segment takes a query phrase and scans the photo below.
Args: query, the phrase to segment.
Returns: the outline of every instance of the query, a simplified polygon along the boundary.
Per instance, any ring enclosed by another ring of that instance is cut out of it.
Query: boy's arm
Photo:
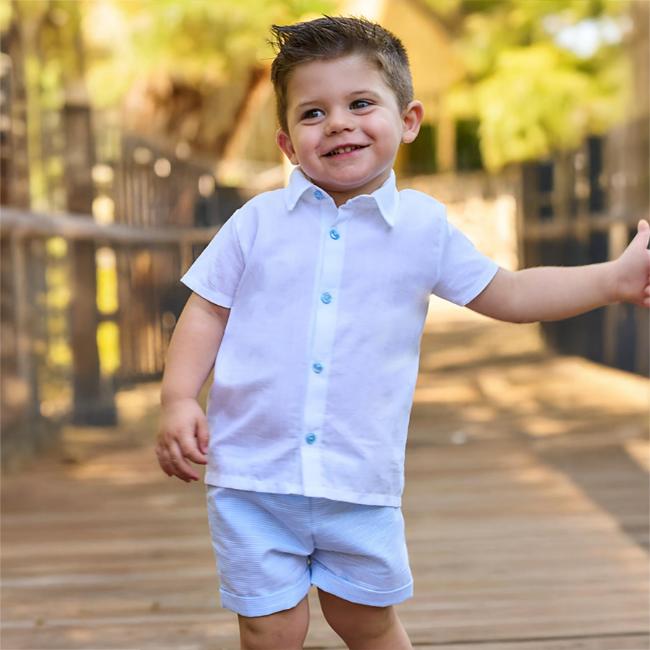
[[[161,468],[170,476],[176,476],[185,481],[198,480],[197,474],[187,460],[205,465],[208,440],[208,430],[205,415],[196,399],[214,364],[227,322],[230,310],[212,303],[192,293],[177,323],[169,346],[162,383],[161,394],[162,413],[156,451]]]
[[[650,237],[650,225],[643,219],[639,224],[637,234],[622,255],[615,261],[576,267],[538,267],[513,272],[500,269],[486,289],[467,305],[470,309],[497,319],[512,322],[529,322],[564,319],[613,302],[627,302],[650,307],[650,252],[647,248]]]

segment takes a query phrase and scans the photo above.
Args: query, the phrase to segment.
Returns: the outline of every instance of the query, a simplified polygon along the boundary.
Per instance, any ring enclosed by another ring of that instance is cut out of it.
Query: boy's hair
[[[387,84],[395,94],[401,111],[413,100],[413,88],[407,53],[401,41],[389,31],[377,24],[362,18],[324,16],[317,19],[285,26],[272,25],[271,31],[273,39],[268,42],[278,51],[271,68],[271,77],[275,90],[278,119],[282,128],[287,132],[287,88],[290,75],[297,66],[311,61],[333,59],[352,54],[361,54],[377,65]]]

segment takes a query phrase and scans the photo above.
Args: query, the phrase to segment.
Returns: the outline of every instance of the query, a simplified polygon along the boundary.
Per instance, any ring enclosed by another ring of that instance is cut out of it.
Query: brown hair
[[[387,84],[395,94],[401,111],[413,100],[413,88],[407,53],[401,41],[389,31],[377,24],[362,18],[324,16],[317,19],[285,26],[272,25],[271,31],[273,38],[268,42],[278,51],[271,68],[271,79],[275,88],[277,115],[281,126],[287,132],[287,88],[290,75],[297,66],[315,60],[329,60],[352,54],[362,54],[377,65]]]

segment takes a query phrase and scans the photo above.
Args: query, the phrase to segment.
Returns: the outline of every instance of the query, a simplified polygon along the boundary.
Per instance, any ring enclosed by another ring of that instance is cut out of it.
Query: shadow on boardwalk
[[[416,392],[407,455],[407,484],[404,507],[416,596],[398,609],[416,648],[568,650],[640,650],[648,647],[647,590],[648,493],[647,380],[600,367],[578,359],[552,356],[541,345],[536,327],[498,324],[460,312],[434,308],[423,341],[421,371]],[[2,573],[2,649],[233,650],[238,649],[236,616],[219,608],[214,566],[205,519],[202,485],[169,480],[158,470],[152,450],[156,421],[157,386],[149,385],[119,394],[121,428],[110,430],[68,428],[61,458],[46,458],[3,480]],[[305,648],[343,648],[338,638],[327,628],[312,592],[312,624]]]

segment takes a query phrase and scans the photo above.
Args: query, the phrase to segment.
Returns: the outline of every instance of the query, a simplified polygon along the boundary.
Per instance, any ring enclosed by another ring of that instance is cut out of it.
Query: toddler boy
[[[279,122],[277,144],[295,166],[287,188],[261,194],[242,207],[227,222],[182,279],[193,291],[176,328],[170,347],[162,387],[162,419],[156,454],[163,470],[188,482],[199,478],[190,461],[206,465],[209,519],[220,575],[222,604],[239,615],[242,649],[291,650],[302,648],[309,622],[307,592],[316,584],[325,619],[352,650],[404,650],[412,647],[392,606],[411,596],[412,586],[400,506],[407,427],[418,367],[419,345],[431,293],[500,320],[519,322],[565,318],[618,300],[650,305],[650,226],[642,220],[637,236],[618,260],[590,266],[506,271],[478,252],[445,218],[445,208],[433,198],[412,190],[397,191],[392,167],[400,144],[414,141],[423,116],[422,104],[414,99],[406,52],[400,41],[382,27],[362,19],[326,17],[273,30],[278,53],[272,68]],[[196,397],[214,365],[214,376],[206,418]]]

